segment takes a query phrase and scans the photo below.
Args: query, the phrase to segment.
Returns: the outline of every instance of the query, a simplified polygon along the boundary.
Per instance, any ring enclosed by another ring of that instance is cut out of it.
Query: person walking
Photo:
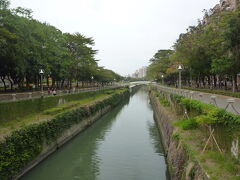
[[[48,90],[48,95],[51,95],[51,91],[49,87]]]

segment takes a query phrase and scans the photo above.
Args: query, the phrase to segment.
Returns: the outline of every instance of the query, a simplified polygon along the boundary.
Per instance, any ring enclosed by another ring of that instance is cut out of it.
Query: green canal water
[[[81,133],[54,153],[24,176],[20,180],[169,180],[163,148],[157,127],[156,127],[153,116],[153,111],[149,102],[148,92],[143,88],[142,88],[125,103],[109,112],[93,125],[82,133]]]

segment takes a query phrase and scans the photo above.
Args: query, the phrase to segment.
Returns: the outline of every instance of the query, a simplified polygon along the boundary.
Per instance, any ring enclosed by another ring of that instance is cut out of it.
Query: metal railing
[[[240,114],[240,99],[226,96],[213,94],[209,93],[205,93],[196,91],[181,89],[172,88],[156,84],[155,86],[156,86],[158,90],[166,93],[177,94],[188,98],[193,99],[199,100],[205,103],[212,104],[220,108],[224,109],[229,112],[236,114]]]
[[[28,99],[43,97],[45,97],[54,96],[52,92],[50,93],[47,91],[42,91],[44,92],[38,91],[36,92],[32,92],[20,93],[4,94],[0,94],[0,102],[14,101]],[[107,89],[113,89],[119,87],[123,87],[123,85],[116,85],[112,86],[106,86],[102,87],[102,86],[87,88],[82,88],[67,90],[57,90],[56,92],[56,96],[60,96],[68,94],[72,94],[84,92],[97,91]]]

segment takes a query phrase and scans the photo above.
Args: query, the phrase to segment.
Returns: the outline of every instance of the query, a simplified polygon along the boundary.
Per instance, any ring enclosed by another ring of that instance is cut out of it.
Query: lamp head
[[[177,69],[180,71],[183,70],[183,66],[182,65],[178,65]]]
[[[40,75],[44,74],[44,73],[43,69],[40,69],[39,74],[42,74]]]

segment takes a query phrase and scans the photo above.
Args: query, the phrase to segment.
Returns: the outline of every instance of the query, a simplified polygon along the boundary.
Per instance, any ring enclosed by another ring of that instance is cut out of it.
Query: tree
[[[156,79],[160,79],[162,74],[166,74],[167,68],[169,67],[170,61],[171,63],[170,56],[172,55],[173,51],[171,50],[159,50],[153,57],[150,61],[151,65],[149,66],[147,70],[147,74],[148,78]]]

